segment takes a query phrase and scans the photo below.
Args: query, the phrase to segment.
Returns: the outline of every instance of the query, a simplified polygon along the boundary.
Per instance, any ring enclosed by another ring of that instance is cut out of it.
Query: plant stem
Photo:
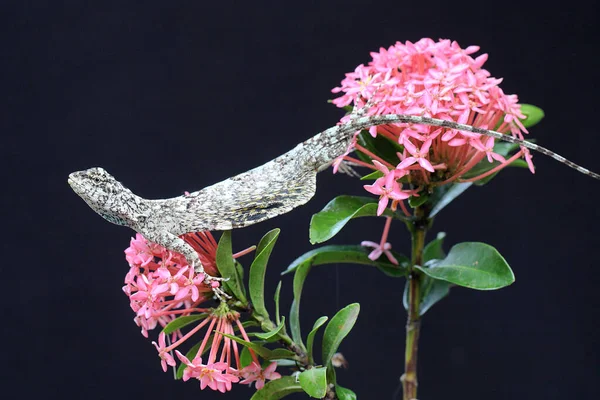
[[[408,281],[408,315],[406,329],[405,360],[405,372],[401,378],[403,386],[403,400],[413,400],[417,399],[417,388],[418,384],[417,375],[418,340],[419,340],[420,326],[421,280],[422,274],[413,266],[417,265],[423,265],[423,251],[425,243],[425,237],[429,224],[429,220],[426,215],[425,211],[421,208],[417,207],[414,212],[416,218],[413,222],[408,224],[412,239],[412,244],[411,265],[409,269]]]

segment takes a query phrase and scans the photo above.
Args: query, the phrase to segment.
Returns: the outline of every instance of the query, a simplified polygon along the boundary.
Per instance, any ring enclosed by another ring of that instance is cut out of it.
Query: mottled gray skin
[[[330,165],[336,158],[345,153],[355,132],[373,126],[397,122],[424,124],[477,133],[520,145],[549,156],[593,178],[600,179],[599,175],[588,170],[543,147],[496,132],[448,121],[424,117],[397,115],[381,115],[355,118],[345,124],[332,127],[301,143],[288,152],[256,168],[187,195],[161,200],[147,200],[134,194],[100,167],[72,173],[68,181],[76,193],[85,200],[88,205],[108,221],[120,225],[127,226],[142,234],[145,238],[170,250],[183,254],[189,263],[199,272],[204,272],[197,254],[179,235],[191,232],[226,230],[248,226],[278,216],[306,203],[315,194],[316,174]],[[207,282],[216,278],[207,275]]]

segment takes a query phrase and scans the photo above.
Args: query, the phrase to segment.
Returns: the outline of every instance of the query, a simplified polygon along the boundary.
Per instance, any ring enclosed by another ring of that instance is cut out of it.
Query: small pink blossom
[[[240,375],[245,378],[245,379],[240,382],[242,384],[251,384],[252,382],[256,382],[256,389],[259,390],[263,388],[266,380],[275,380],[281,378],[281,375],[274,370],[278,367],[276,362],[272,362],[268,367],[263,370],[259,364],[253,361],[252,363],[240,371]]]
[[[383,177],[379,178],[371,185],[364,185],[365,190],[369,192],[380,196],[377,212],[377,215],[381,215],[387,206],[390,199],[393,201],[399,201],[404,200],[410,197],[412,193],[402,191],[400,184],[397,181],[404,173],[400,171],[391,171],[378,161],[374,160],[374,163],[379,170],[384,173]]]
[[[522,147],[521,146],[521,150],[527,163],[529,169],[532,174],[535,174],[535,168],[532,161],[532,157],[531,153],[528,148]]]
[[[405,154],[407,150],[411,155],[411,156],[406,157],[397,165],[396,169],[405,169],[409,166],[417,162],[421,167],[430,172],[434,172],[434,168],[427,158],[428,156],[429,149],[432,143],[431,138],[424,143],[422,145],[420,149],[419,149],[408,140],[404,141],[405,150]]]
[[[161,332],[158,339],[160,343],[153,342],[151,343],[155,346],[159,353],[159,357],[161,358],[161,363],[163,371],[166,372],[167,370],[167,365],[174,367],[176,363],[173,357],[169,352],[165,350],[166,346],[165,333]]]
[[[488,137],[484,146],[479,139],[471,141],[472,146],[481,151],[486,152],[487,158],[490,163],[494,160],[498,161],[502,163],[506,162],[506,159],[502,156],[498,154],[493,152],[494,144],[494,137]]]
[[[378,259],[383,254],[385,254],[389,261],[394,265],[398,265],[397,259],[392,255],[391,250],[392,247],[390,243],[386,242],[381,247],[381,244],[370,241],[362,241],[360,246],[375,248],[368,256],[368,258],[374,261]]]

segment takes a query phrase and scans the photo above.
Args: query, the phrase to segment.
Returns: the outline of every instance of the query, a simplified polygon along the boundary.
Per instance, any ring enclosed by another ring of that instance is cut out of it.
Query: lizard
[[[67,181],[72,188],[91,208],[108,221],[115,224],[129,227],[141,234],[148,240],[183,255],[196,272],[205,274],[205,283],[211,285],[217,297],[228,296],[213,282],[226,279],[207,275],[197,254],[179,235],[191,232],[228,230],[245,227],[286,213],[310,200],[316,192],[316,174],[331,165],[334,160],[345,153],[355,133],[369,127],[393,123],[408,123],[429,125],[486,135],[542,153],[590,177],[600,180],[600,175],[578,165],[544,147],[498,132],[445,120],[419,116],[389,114],[356,117],[319,133],[280,156],[258,167],[219,182],[198,191],[173,198],[153,200],[145,199],[135,194],[102,168],[96,167],[71,173]]]

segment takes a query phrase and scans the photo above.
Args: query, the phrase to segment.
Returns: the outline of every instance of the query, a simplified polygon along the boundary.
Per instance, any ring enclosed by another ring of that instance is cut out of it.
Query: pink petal
[[[430,172],[435,172],[435,171],[432,165],[428,160],[423,158],[419,158],[418,162],[423,168]]]
[[[388,199],[387,196],[382,196],[379,201],[378,204],[377,215],[379,216],[384,212],[386,208],[388,203]]]
[[[389,170],[385,165],[380,162],[376,160],[373,160],[373,163],[377,169],[383,173],[384,175],[388,174]]]
[[[385,250],[384,253],[390,262],[395,265],[399,265],[398,261],[395,258],[389,250]]]
[[[368,256],[369,259],[373,261],[377,260],[381,255],[384,252],[380,249],[382,248],[377,247],[379,248],[374,249]]]
[[[414,157],[406,157],[402,162],[398,164],[396,168],[399,169],[403,169],[415,163],[418,160]]]
[[[372,185],[365,185],[363,186],[365,190],[371,193],[376,195],[380,195],[384,193],[384,190],[379,186],[374,184]]]
[[[490,156],[490,154],[492,158],[502,163],[506,162],[506,160],[502,155],[495,153],[491,152],[487,155]]]
[[[409,141],[411,140],[405,140],[404,143],[405,148],[410,154],[415,155],[417,152],[417,148]]]
[[[426,141],[421,147],[420,153],[423,154],[428,153],[429,150],[432,143],[432,139],[430,139]]]

